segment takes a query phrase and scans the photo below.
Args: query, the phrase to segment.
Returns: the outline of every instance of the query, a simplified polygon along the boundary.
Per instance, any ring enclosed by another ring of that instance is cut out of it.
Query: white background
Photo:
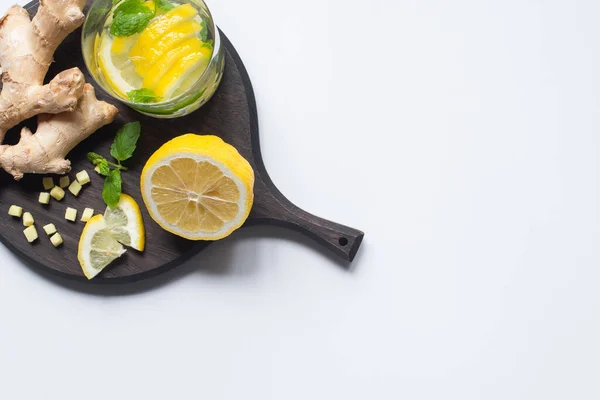
[[[277,400],[498,399],[599,399],[600,362],[600,112],[600,3],[593,0],[367,0],[213,0],[209,4],[245,62],[254,85],[259,108],[263,154],[273,180],[292,201],[311,212],[366,231],[365,241],[350,272],[302,236],[277,229],[247,229],[234,234],[167,276],[128,287],[90,287],[64,283],[34,272],[2,247],[0,255],[0,399],[273,399]]]

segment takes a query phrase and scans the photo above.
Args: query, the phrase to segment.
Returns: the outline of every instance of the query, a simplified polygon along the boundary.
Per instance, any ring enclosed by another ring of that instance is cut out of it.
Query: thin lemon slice
[[[126,251],[122,245],[112,236],[106,224],[105,218],[101,215],[96,215],[87,222],[84,228],[80,238],[78,250],[78,258],[84,274],[88,279],[92,279],[112,262],[121,256]]]
[[[143,61],[140,65],[140,71],[144,71],[154,66],[164,54],[176,48],[189,39],[197,36],[202,29],[201,24],[195,20],[191,20],[182,22],[173,27],[170,31],[168,31],[157,41],[151,46],[144,49],[143,54],[138,54],[132,51],[131,56]]]
[[[169,31],[174,30],[177,25],[183,22],[191,20],[198,14],[198,10],[188,3],[176,7],[154,19],[143,31],[131,50],[130,56],[136,67],[138,74],[143,75],[151,65],[148,65],[146,58],[148,54],[156,45],[156,43],[160,42],[163,35]]]
[[[140,79],[135,73],[133,66],[129,67],[129,62],[126,57],[122,60],[117,57],[113,58],[112,45],[114,40],[108,35],[104,35],[99,38],[100,42],[98,49],[98,66],[102,75],[110,87],[114,90],[116,94],[127,99],[127,92],[136,89],[133,84],[136,79]],[[121,62],[116,65],[115,60]]]
[[[198,51],[187,55],[179,59],[178,63],[169,69],[160,79],[153,88],[154,92],[159,96],[165,98],[170,98],[176,90],[185,91],[200,77],[201,73],[205,70],[210,58],[212,51],[209,47],[201,46]],[[190,79],[193,75],[197,79]],[[184,87],[185,82],[189,87]]]
[[[178,70],[182,67],[181,62],[187,57],[200,51],[204,45],[198,37],[193,37],[183,42],[177,47],[169,51],[161,56],[148,71],[143,81],[143,87],[151,89],[154,89],[162,77],[168,74],[175,65],[178,64],[175,69]]]
[[[105,212],[104,217],[106,225],[114,239],[126,246],[131,247],[139,251],[143,251],[145,246],[145,232],[141,212],[139,206],[131,196],[125,194],[121,194],[119,203],[113,208],[108,207]]]
[[[227,236],[242,225],[247,218],[253,203],[254,173],[250,165],[238,152],[235,148],[215,136],[205,135],[185,134],[166,143],[150,157],[143,170],[141,177],[141,186],[142,196],[152,218],[164,229],[179,236],[192,240],[216,240]]]

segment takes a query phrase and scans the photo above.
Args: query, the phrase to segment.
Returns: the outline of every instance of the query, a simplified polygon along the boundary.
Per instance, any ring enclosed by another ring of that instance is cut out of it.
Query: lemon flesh
[[[102,215],[96,215],[87,222],[80,239],[78,253],[78,258],[85,276],[89,279],[93,278],[111,263],[122,255],[126,250],[111,234]]]
[[[104,216],[107,227],[114,239],[126,246],[131,247],[139,251],[143,251],[145,246],[145,231],[140,209],[138,205],[132,197],[122,193],[119,202],[114,208],[107,207]]]
[[[121,194],[119,203],[113,208],[108,207],[104,215],[97,215],[90,219],[86,224],[80,238],[78,252],[78,259],[85,276],[89,279],[93,278],[126,251],[123,245],[134,248],[139,251],[143,251],[145,246],[145,232],[140,209],[134,199],[127,195]]]
[[[169,141],[150,157],[142,173],[141,180],[142,196],[152,218],[164,229],[179,236],[193,240],[216,240],[227,236],[242,225],[248,217],[253,201],[254,173],[249,163],[230,145],[215,136],[188,134]]]
[[[187,3],[174,8],[163,15],[157,17],[143,30],[130,52],[130,56],[136,68],[136,72],[141,76],[145,75],[151,65],[149,65],[149,60],[161,55],[164,50],[168,49],[161,46],[155,46],[162,40],[162,36],[171,31],[177,31],[180,23],[189,21],[198,15],[198,11],[191,5]]]

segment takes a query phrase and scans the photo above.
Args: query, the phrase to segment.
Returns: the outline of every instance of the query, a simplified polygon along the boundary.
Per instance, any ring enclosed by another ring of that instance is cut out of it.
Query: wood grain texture
[[[107,156],[116,130],[125,123],[138,120],[142,123],[142,134],[135,156],[125,164],[131,169],[123,174],[123,190],[134,197],[141,207],[146,228],[148,245],[143,253],[129,250],[91,282],[120,282],[133,281],[156,275],[180,264],[187,259],[203,250],[211,242],[194,242],[179,238],[162,230],[149,216],[143,205],[139,185],[139,177],[146,159],[167,140],[184,133],[214,134],[236,147],[255,169],[255,204],[245,225],[261,224],[283,226],[306,234],[345,260],[352,261],[364,236],[363,232],[311,215],[291,203],[275,186],[269,177],[261,157],[255,99],[249,77],[239,56],[225,35],[221,32],[225,53],[225,70],[221,85],[214,96],[204,107],[188,116],[169,120],[154,119],[140,114],[122,104],[116,104],[120,112],[115,122],[101,129],[77,147],[69,156],[73,166],[71,176],[83,169],[89,170],[92,181],[77,198],[68,193],[62,202],[53,201],[46,207],[37,202],[39,192],[43,190],[40,176],[26,176],[21,182],[14,182],[8,174],[0,173],[0,240],[10,249],[33,265],[74,279],[85,280],[77,260],[78,239],[84,226],[82,222],[70,223],[63,218],[67,207],[75,207],[81,213],[85,207],[91,207],[101,214],[106,209],[101,198],[102,179],[94,173],[85,156],[91,150]],[[86,69],[80,52],[80,31],[76,31],[65,40],[55,54],[55,61],[47,75],[47,81],[57,73],[65,69],[76,66],[83,71],[88,82],[93,82]],[[17,204],[33,214],[40,237],[32,246],[24,239],[22,222],[7,215],[10,204]],[[41,228],[48,223],[54,223],[66,242],[56,250]],[[35,118],[11,130],[5,143],[16,143],[21,126],[25,125],[35,130]],[[98,99],[114,102],[100,88],[96,87]],[[38,3],[30,3],[26,8],[33,14]]]

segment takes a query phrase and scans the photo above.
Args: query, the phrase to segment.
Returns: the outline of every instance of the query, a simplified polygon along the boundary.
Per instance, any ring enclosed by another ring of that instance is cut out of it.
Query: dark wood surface
[[[155,275],[176,266],[205,248],[211,242],[192,242],[163,231],[149,216],[142,202],[139,185],[140,172],[149,156],[167,140],[185,133],[214,134],[236,147],[255,169],[255,204],[245,225],[263,224],[283,226],[306,234],[346,261],[352,261],[358,250],[364,235],[361,231],[320,218],[303,211],[286,199],[269,178],[261,157],[255,99],[249,77],[240,58],[229,40],[221,33],[224,44],[226,65],[222,82],[214,97],[202,108],[188,116],[169,120],[154,119],[140,114],[122,104],[115,104],[120,112],[115,122],[101,129],[79,145],[69,156],[73,166],[71,176],[83,169],[88,170],[92,180],[77,198],[68,193],[60,203],[52,199],[50,206],[38,204],[38,194],[43,189],[40,175],[26,176],[21,182],[14,182],[8,174],[0,170],[0,239],[4,245],[33,265],[71,278],[85,280],[77,259],[77,244],[84,222],[70,223],[63,218],[67,207],[75,207],[79,212],[78,219],[85,206],[103,212],[105,207],[101,198],[102,181],[85,157],[91,150],[107,156],[116,131],[123,123],[139,120],[142,126],[142,135],[134,157],[126,163],[130,170],[123,174],[123,190],[134,197],[141,207],[146,230],[147,248],[142,254],[131,249],[95,278],[92,282],[113,282],[134,281]],[[47,81],[64,69],[76,66],[83,71],[88,82],[93,83],[85,67],[80,50],[80,31],[76,31],[63,42],[55,54],[55,61],[47,75]],[[24,239],[22,222],[7,215],[10,204],[19,205],[33,214],[40,238],[32,245]],[[41,226],[53,222],[66,241],[58,250],[52,246]],[[26,125],[35,130],[35,118],[11,130],[5,143],[16,143],[21,126]],[[96,87],[98,98],[114,103],[100,88]],[[30,3],[26,8],[33,14],[37,4]]]

